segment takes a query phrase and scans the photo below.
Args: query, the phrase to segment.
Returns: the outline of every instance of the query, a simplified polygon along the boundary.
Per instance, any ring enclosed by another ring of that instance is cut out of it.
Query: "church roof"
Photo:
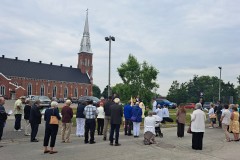
[[[80,46],[80,49],[79,53],[83,52],[88,53],[92,53],[90,39],[89,27],[88,20],[88,9],[87,11],[85,23],[83,35]]]
[[[82,73],[80,69],[78,68],[66,67],[61,65],[59,66],[51,64],[47,64],[41,63],[41,60],[39,63],[35,62],[31,62],[30,60],[26,61],[22,60],[18,60],[17,57],[14,59],[6,58],[4,56],[0,57],[0,73],[4,74],[6,76],[10,76],[23,77],[36,79],[49,80],[61,81],[70,82],[84,83],[89,84],[91,83],[89,78],[87,74]]]

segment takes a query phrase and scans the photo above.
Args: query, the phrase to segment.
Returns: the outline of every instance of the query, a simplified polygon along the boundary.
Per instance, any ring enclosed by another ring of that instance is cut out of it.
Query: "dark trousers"
[[[4,125],[5,122],[0,122],[0,141],[2,138]]]
[[[177,123],[177,136],[180,137],[184,137],[185,124],[179,123]]]
[[[130,119],[126,120],[128,119],[125,119],[125,126],[124,131],[125,129],[125,135],[131,135],[131,132],[133,124],[131,120]]]
[[[96,126],[96,122],[95,119],[86,119],[85,124],[85,143],[88,143],[89,141],[89,130],[90,132],[90,143],[93,142],[94,142],[94,135]]]
[[[163,134],[162,134],[160,126],[159,127],[155,127],[155,132],[157,137],[158,136],[162,137]]]
[[[203,137],[204,133],[205,132],[192,132],[192,149],[198,150],[202,150]]]
[[[98,133],[98,135],[102,135],[103,134],[104,120],[103,118],[98,118],[97,121],[98,125],[97,129]]]
[[[17,130],[21,129],[21,124],[22,114],[15,114],[15,123],[14,128]]]
[[[110,139],[110,143],[113,143],[114,130],[115,132],[115,144],[118,144],[119,136],[119,134],[120,124],[111,124]]]
[[[221,118],[221,114],[217,114],[217,118],[219,123],[219,127],[221,127],[222,129]]]
[[[31,123],[31,141],[35,140],[36,138],[36,136],[38,132],[39,124],[37,124]]]
[[[44,144],[42,145],[47,146],[48,146],[50,137],[51,137],[50,146],[50,147],[54,147],[55,145],[56,138],[58,130],[58,125],[46,125],[44,139]]]

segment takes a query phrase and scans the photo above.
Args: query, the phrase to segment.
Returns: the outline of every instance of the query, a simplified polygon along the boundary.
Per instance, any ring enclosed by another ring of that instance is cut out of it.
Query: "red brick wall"
[[[0,86],[4,86],[5,88],[5,95],[3,95],[7,98],[11,98],[7,95],[10,95],[9,88],[9,80],[5,79],[7,78],[5,77],[4,76],[0,74]]]
[[[88,73],[92,80],[92,68],[93,70],[92,63],[92,54],[90,53],[82,53],[84,52],[78,54],[78,68],[80,68],[82,73],[86,73],[86,70],[88,70]],[[87,59],[87,63],[86,65],[86,61]],[[89,64],[88,62],[89,60]]]

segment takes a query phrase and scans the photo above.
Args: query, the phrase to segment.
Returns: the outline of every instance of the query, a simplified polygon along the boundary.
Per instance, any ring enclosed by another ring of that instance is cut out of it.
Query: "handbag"
[[[191,127],[191,122],[187,131],[187,133],[192,134]]]
[[[211,119],[212,119],[216,118],[216,114],[212,114],[208,117]]]
[[[48,124],[59,124],[59,121],[57,117],[55,116],[54,115],[54,108],[53,110],[53,114],[50,118],[50,123]]]

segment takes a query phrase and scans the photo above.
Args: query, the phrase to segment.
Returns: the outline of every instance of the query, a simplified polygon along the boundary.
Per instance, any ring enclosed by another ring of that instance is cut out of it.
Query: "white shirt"
[[[209,116],[213,114],[214,114],[214,109],[212,108],[210,108],[208,114]]]
[[[194,132],[205,132],[205,124],[206,116],[204,112],[200,109],[198,109],[194,111],[193,112],[191,115],[191,131]]]
[[[169,117],[169,113],[168,108],[164,108],[163,107],[162,112],[163,117]]]
[[[152,105],[152,111],[155,112],[157,104],[156,100],[155,100]]]
[[[224,109],[222,112],[222,116],[223,118],[222,123],[228,125],[230,124],[231,113],[228,109]]]
[[[155,110],[155,111],[158,117],[159,117],[159,118],[160,123],[163,119],[163,113],[162,109],[158,108]]]
[[[105,115],[104,108],[101,106],[97,108],[98,112],[99,112],[97,118],[99,118],[104,119]]]
[[[155,117],[151,116],[151,117],[148,116],[144,118],[144,133],[148,131],[153,132],[151,133],[155,134],[155,125],[156,121]]]

